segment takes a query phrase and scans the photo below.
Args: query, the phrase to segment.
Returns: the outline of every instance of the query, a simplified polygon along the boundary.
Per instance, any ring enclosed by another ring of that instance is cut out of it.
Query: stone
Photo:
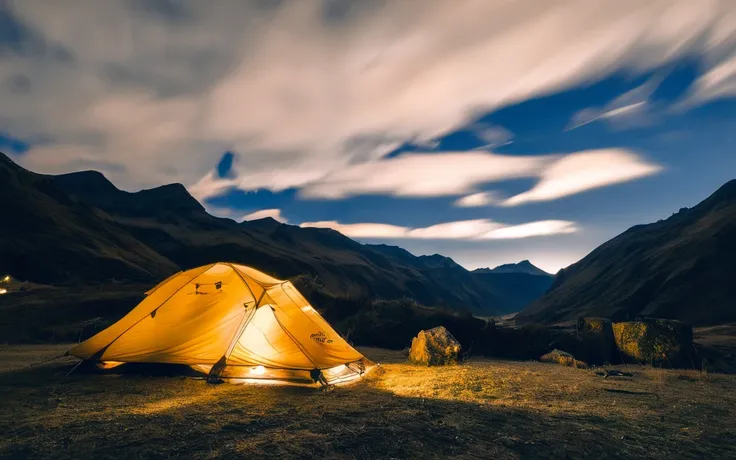
[[[613,324],[613,330],[616,347],[625,361],[664,365],[671,367],[682,367],[693,366],[688,361],[692,360],[693,344],[693,332],[691,326],[676,320],[654,319],[645,319],[640,321],[621,322]]]
[[[444,326],[439,326],[428,330],[422,330],[412,341],[411,347],[409,351],[409,361],[416,364],[421,364],[430,366],[454,364],[458,363],[461,345]]]
[[[540,361],[545,362],[555,363],[570,367],[576,367],[574,368],[585,369],[589,366],[583,361],[578,360],[574,358],[574,356],[567,352],[557,349],[555,349],[550,352],[540,357]]]

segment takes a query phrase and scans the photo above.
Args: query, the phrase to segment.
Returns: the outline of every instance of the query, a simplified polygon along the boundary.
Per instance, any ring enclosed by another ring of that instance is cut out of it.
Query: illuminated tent
[[[228,263],[215,263],[174,274],[146,293],[146,298],[119,321],[68,351],[70,355],[98,363],[100,367],[109,368],[125,363],[161,363],[186,365],[208,375],[208,381],[227,379],[333,384],[358,378],[373,364],[352,347],[330,326],[289,281],[278,280],[246,266]]]

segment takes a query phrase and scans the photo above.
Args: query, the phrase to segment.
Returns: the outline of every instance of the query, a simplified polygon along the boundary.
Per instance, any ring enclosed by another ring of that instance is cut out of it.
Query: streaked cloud
[[[501,126],[485,123],[477,123],[471,127],[473,134],[485,143],[484,148],[490,149],[509,144],[513,141],[514,135],[507,129]]]
[[[577,232],[578,228],[574,222],[558,220],[547,220],[524,224],[504,227],[492,230],[481,237],[483,239],[518,239],[539,236],[544,236],[560,234],[568,234]]]
[[[462,197],[455,201],[455,206],[462,207],[481,207],[490,205],[500,203],[501,199],[497,193],[493,192],[480,192]]]
[[[503,206],[516,206],[524,203],[553,200],[585,191],[646,177],[657,173],[663,170],[661,166],[648,162],[632,153],[624,151],[603,151],[577,153],[566,156],[557,161],[544,171],[538,183],[530,190],[514,196],[504,201]]]
[[[731,0],[578,1],[530,2],[468,0],[460,7],[453,1],[346,2],[345,15],[327,15],[324,1],[277,2],[181,1],[171,8],[172,2],[129,2],[18,0],[4,3],[23,31],[0,61],[0,89],[0,120],[9,134],[24,139],[43,137],[48,142],[34,146],[19,159],[24,166],[44,173],[78,170],[80,163],[107,165],[107,172],[122,188],[130,190],[172,181],[198,187],[200,197],[224,188],[282,190],[314,183],[356,165],[376,163],[401,142],[431,143],[433,139],[468,124],[479,110],[488,111],[589,82],[622,70],[638,74],[687,55],[706,56],[714,73],[703,81],[709,95],[722,94],[728,67],[719,68],[725,50],[734,45],[736,26]],[[238,180],[232,183],[198,182],[209,173],[224,151],[233,151],[243,158],[234,168]],[[410,194],[430,193],[419,186]]]
[[[470,220],[442,223],[422,228],[415,228],[377,223],[357,223],[345,224],[335,221],[305,222],[299,225],[305,227],[330,228],[352,238],[387,239],[417,239],[440,240],[473,240],[496,239],[515,239],[573,233],[579,230],[574,222],[553,220],[533,222],[517,225],[508,225],[485,219]]]
[[[280,209],[265,209],[256,211],[243,216],[241,220],[248,221],[261,219],[266,218],[272,218],[277,221],[283,223],[288,223],[288,221],[282,214]]]
[[[302,227],[327,228],[335,230],[349,237],[356,238],[405,238],[410,230],[406,227],[398,226],[388,224],[372,223],[364,223],[342,224],[336,221],[320,221],[316,222],[305,222],[299,225]]]
[[[721,98],[730,97],[736,97],[736,52],[731,57],[714,65],[696,80],[685,99],[676,107],[681,110],[704,104],[704,103]]]
[[[663,80],[663,75],[660,74],[641,85],[620,95],[601,108],[585,108],[575,113],[565,130],[569,131],[597,121],[607,121],[613,128],[629,128],[649,124],[647,117],[651,102],[650,98]]]
[[[306,185],[300,190],[304,197],[335,199],[367,194],[421,197],[454,196],[471,194],[457,201],[458,206],[477,206],[494,203],[492,194],[476,192],[477,188],[486,184],[512,179],[527,178],[539,178],[540,182],[530,190],[496,203],[505,206],[513,206],[534,201],[546,201],[609,185],[641,178],[659,172],[662,168],[625,149],[604,149],[584,151],[566,155],[514,156],[475,151],[471,152],[452,152],[427,154],[409,154],[394,158],[351,166]]]

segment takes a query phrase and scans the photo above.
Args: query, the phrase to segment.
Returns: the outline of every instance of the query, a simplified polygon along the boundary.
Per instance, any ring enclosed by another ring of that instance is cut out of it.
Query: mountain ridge
[[[325,289],[338,295],[353,298],[395,299],[409,297],[424,305],[466,310],[485,315],[518,311],[523,305],[506,286],[509,280],[496,276],[479,276],[441,255],[415,256],[403,249],[382,245],[363,245],[332,229],[304,228],[266,219],[238,223],[233,220],[212,216],[178,183],[135,192],[121,191],[100,173],[87,171],[56,176],[42,175],[27,171],[5,156],[3,163],[9,174],[42,182],[58,200],[49,204],[48,214],[62,212],[64,206],[71,206],[90,216],[90,222],[106,226],[118,239],[111,243],[94,240],[94,231],[86,228],[83,220],[77,224],[79,235],[92,235],[81,239],[69,233],[54,236],[52,227],[47,228],[49,238],[40,239],[33,249],[25,246],[30,258],[45,257],[43,266],[29,264],[22,270],[12,263],[13,257],[0,257],[3,271],[34,281],[62,283],[97,282],[117,274],[123,281],[133,276],[112,268],[70,271],[57,256],[60,248],[73,245],[81,254],[75,266],[84,267],[83,256],[91,240],[102,253],[114,253],[112,259],[128,265],[127,253],[117,255],[117,240],[126,242],[146,257],[138,255],[133,265],[142,271],[135,281],[157,281],[175,271],[209,263],[215,260],[236,260],[280,278],[291,278],[305,275],[318,277]],[[526,277],[518,280],[522,285],[523,299],[531,292],[541,295],[543,291],[534,283],[525,286]],[[4,238],[7,244],[0,255],[15,254],[8,248],[23,237],[16,232],[12,238]],[[12,224],[8,222],[6,228],[0,228],[4,235],[12,235]],[[31,211],[39,204],[32,200],[24,206]],[[27,189],[15,190],[16,195],[25,195]],[[29,220],[44,218],[33,214]],[[148,265],[155,268],[145,275]]]
[[[541,276],[547,276],[552,277],[554,275],[543,270],[535,266],[528,260],[522,260],[521,262],[515,263],[502,264],[492,269],[490,267],[474,269],[473,272],[478,273],[524,273]]]

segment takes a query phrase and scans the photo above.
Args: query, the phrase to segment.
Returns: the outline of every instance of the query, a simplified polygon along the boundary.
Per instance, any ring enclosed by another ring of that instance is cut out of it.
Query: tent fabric
[[[218,377],[270,380],[314,380],[315,370],[327,383],[363,373],[370,362],[344,340],[309,303],[290,282],[276,279],[244,265],[219,262],[174,274],[147,292],[146,298],[118,322],[69,350],[68,354],[84,359],[102,363],[102,367],[113,367],[104,363],[159,363],[188,365],[201,372],[216,373]]]

